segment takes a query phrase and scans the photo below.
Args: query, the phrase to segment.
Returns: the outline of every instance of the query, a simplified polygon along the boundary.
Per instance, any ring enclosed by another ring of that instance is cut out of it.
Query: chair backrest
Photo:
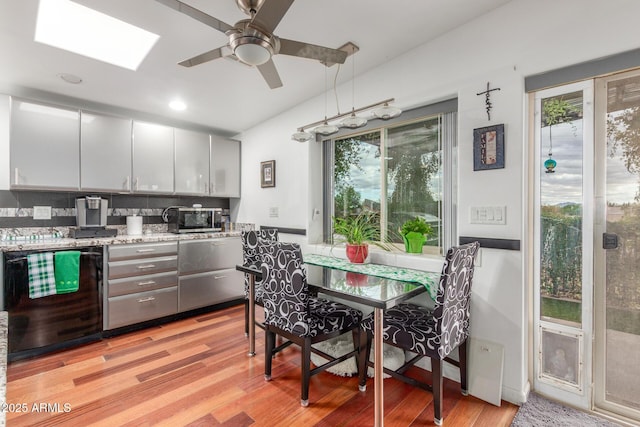
[[[246,265],[257,262],[257,247],[260,240],[274,241],[278,240],[278,229],[263,229],[261,230],[242,231],[241,235],[241,239],[243,251],[243,263]]]
[[[243,265],[250,265],[258,263],[258,254],[257,248],[260,241],[278,241],[278,229],[263,229],[261,230],[242,231],[241,236],[241,240],[243,252]],[[249,275],[245,273],[245,278],[244,282],[245,296],[248,296],[249,280]],[[256,281],[256,285],[261,282]]]
[[[264,242],[258,245],[259,258],[261,258],[263,299],[266,325],[272,325],[299,336],[306,336],[309,332],[309,295],[308,288],[301,250],[299,245],[294,243],[274,242]]]
[[[468,337],[469,333],[470,302],[472,282],[476,255],[479,248],[479,242],[473,242],[468,244],[450,248],[447,252],[440,279],[433,313],[436,323],[435,328],[436,336],[441,337],[437,349],[441,358],[445,357]]]

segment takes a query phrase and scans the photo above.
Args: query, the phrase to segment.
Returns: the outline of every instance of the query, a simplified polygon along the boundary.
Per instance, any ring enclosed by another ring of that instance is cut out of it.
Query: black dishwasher
[[[4,252],[4,308],[8,313],[8,360],[10,361],[38,355],[66,348],[83,343],[100,339],[102,335],[102,295],[103,273],[103,247],[92,246],[68,249],[80,251],[79,280],[78,290],[70,293],[52,295],[40,298],[29,299],[29,281],[27,255],[39,252],[60,252],[60,250],[37,250]]]

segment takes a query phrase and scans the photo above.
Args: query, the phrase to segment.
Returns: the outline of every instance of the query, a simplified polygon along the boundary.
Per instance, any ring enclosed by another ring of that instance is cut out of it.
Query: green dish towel
[[[70,293],[78,291],[79,287],[79,277],[80,255],[80,251],[60,251],[55,253],[55,276],[56,290],[58,294]]]

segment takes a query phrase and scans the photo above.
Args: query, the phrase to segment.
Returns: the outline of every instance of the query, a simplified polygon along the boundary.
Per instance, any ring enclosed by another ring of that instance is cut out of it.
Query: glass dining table
[[[382,322],[384,311],[404,301],[426,292],[434,299],[440,275],[439,272],[430,272],[373,264],[352,264],[338,258],[315,255],[304,255],[305,268],[310,291],[332,296],[368,307],[373,308],[374,326],[374,426],[383,426],[383,353]],[[255,356],[255,306],[254,301],[255,279],[261,280],[261,272],[258,266],[237,265],[236,269],[249,274],[249,356]]]

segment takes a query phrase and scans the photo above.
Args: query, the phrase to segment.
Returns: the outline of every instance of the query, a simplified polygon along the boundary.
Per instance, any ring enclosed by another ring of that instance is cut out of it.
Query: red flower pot
[[[357,245],[347,244],[346,247],[346,255],[350,262],[355,263],[364,263],[364,262],[368,255],[368,244]]]

